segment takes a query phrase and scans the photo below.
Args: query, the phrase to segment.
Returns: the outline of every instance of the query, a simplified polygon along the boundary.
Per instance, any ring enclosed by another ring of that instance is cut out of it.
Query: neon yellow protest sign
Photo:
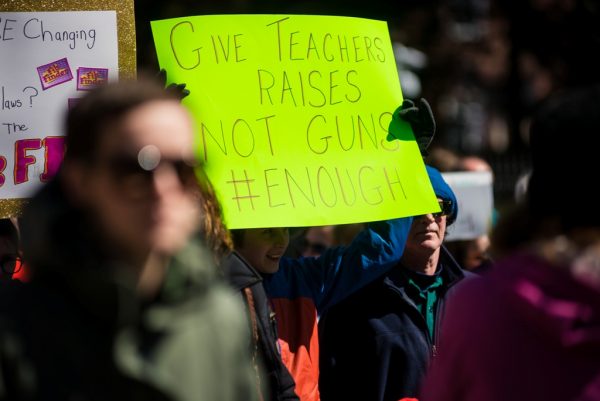
[[[290,15],[223,15],[186,17],[151,22],[160,67],[167,70],[170,82],[186,83],[192,94],[184,101],[197,119],[197,152],[223,206],[227,225],[231,228],[320,225],[372,221],[426,213],[439,209],[416,144],[407,124],[402,124],[400,139],[387,138],[393,111],[403,102],[386,22],[358,18]]]

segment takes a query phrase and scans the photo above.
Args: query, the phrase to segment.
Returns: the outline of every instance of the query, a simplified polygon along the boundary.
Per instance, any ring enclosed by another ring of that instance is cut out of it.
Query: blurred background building
[[[364,1],[352,0],[309,1],[291,0],[171,0],[167,2],[135,1],[138,39],[138,65],[141,70],[158,71],[149,24],[151,20],[190,15],[256,13],[313,14],[352,16],[385,20],[389,25],[404,95],[409,98],[425,97],[431,104],[439,124],[434,146],[446,148],[459,155],[476,155],[486,160],[493,167],[495,203],[499,209],[513,201],[516,180],[529,169],[528,132],[530,117],[544,98],[567,87],[589,84],[600,80],[600,2],[596,0],[375,0]],[[565,140],[577,140],[576,133],[565,133]]]

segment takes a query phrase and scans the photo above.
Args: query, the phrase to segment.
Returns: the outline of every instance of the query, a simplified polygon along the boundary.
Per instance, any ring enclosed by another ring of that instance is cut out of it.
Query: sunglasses
[[[452,213],[452,209],[453,205],[452,201],[446,200],[438,200],[439,205],[441,210],[440,212],[432,213],[432,216],[435,218],[446,216],[448,216]]]
[[[152,178],[159,166],[168,165],[172,167],[177,174],[180,180],[183,182],[188,178],[194,175],[194,169],[198,166],[194,163],[186,160],[168,160],[163,159],[152,168],[143,168],[137,158],[123,155],[116,155],[108,158],[107,157],[106,164],[112,175],[117,179],[132,176],[138,176],[143,177],[149,180]]]
[[[194,161],[179,159],[169,159],[158,157],[150,163],[146,162],[137,155],[124,154],[114,154],[106,157],[98,163],[104,166],[110,175],[112,180],[127,194],[131,197],[142,197],[147,196],[152,189],[152,185],[156,171],[165,166],[169,166],[176,174],[181,184],[187,186],[196,182],[196,176],[195,171],[200,165]]]

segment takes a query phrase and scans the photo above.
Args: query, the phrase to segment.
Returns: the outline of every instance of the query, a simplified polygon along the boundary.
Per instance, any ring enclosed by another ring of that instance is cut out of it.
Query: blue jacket
[[[397,264],[402,255],[407,236],[412,222],[411,217],[370,223],[354,240],[349,246],[329,249],[318,258],[283,259],[277,273],[263,276],[264,285],[276,316],[282,360],[296,381],[296,392],[303,401],[319,401],[318,381],[319,373],[319,353],[317,324],[318,316],[329,307],[337,303],[385,273]]]
[[[343,400],[396,401],[404,397],[415,397],[431,357],[435,352],[435,343],[447,300],[451,296],[456,284],[470,274],[462,270],[443,246],[439,262],[443,267],[441,273],[443,280],[442,293],[438,299],[434,339],[429,334],[425,320],[406,292],[407,281],[394,284],[389,277],[393,272],[377,280],[338,305],[330,309],[320,322],[321,344],[322,348],[320,386],[322,401]]]

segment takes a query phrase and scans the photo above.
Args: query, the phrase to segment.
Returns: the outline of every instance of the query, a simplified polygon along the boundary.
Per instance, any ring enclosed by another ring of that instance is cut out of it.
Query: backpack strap
[[[257,362],[259,341],[258,324],[255,306],[254,297],[250,288],[243,288],[248,307],[252,331],[253,346],[252,359],[253,366],[255,371],[257,392],[259,397],[259,401],[264,401],[264,397],[262,393],[260,376],[259,367]]]

